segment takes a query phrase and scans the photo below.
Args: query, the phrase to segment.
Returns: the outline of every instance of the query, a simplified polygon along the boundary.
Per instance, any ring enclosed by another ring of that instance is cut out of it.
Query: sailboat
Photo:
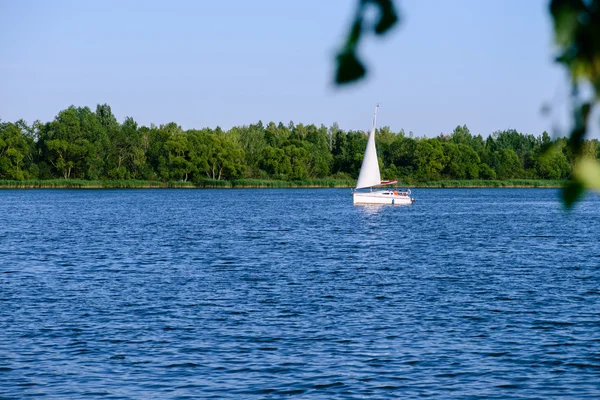
[[[375,139],[376,120],[379,104],[376,105],[371,131],[370,131],[364,156],[356,187],[353,191],[353,200],[354,204],[390,204],[395,205],[412,204],[415,199],[410,197],[411,193],[409,189],[404,190],[394,189],[372,189],[376,186],[396,184],[398,180],[382,181],[381,178],[376,150]],[[361,189],[367,189],[371,189],[368,191],[358,191]]]

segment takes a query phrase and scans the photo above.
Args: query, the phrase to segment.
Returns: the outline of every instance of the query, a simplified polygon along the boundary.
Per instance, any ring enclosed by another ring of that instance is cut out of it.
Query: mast
[[[377,103],[375,108],[372,125],[371,132],[375,133],[376,124],[377,112],[379,107],[379,103]]]

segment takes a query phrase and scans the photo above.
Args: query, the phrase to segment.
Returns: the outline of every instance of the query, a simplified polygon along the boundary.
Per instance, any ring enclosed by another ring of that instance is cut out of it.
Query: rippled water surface
[[[354,207],[348,189],[262,190],[0,190],[0,398],[112,399],[145,398],[315,398],[338,399],[369,398],[600,398],[600,197],[591,194],[569,214],[560,207],[557,189],[415,190],[416,203],[412,206]]]

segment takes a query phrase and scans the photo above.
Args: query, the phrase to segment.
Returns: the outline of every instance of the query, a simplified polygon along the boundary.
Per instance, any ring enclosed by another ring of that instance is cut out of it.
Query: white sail
[[[367,145],[357,183],[356,189],[366,188],[382,184],[381,183],[381,179],[375,143],[376,116],[379,105],[377,105],[375,110],[372,127],[368,139]]]

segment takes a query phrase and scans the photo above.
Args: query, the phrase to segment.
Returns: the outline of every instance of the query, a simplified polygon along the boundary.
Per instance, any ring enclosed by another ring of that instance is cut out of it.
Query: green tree
[[[241,127],[238,131],[239,142],[245,155],[245,162],[250,177],[259,177],[259,166],[263,152],[267,145],[264,129],[257,125],[250,125],[247,127]]]
[[[463,143],[457,144],[450,142],[443,142],[443,152],[447,159],[445,166],[442,172],[442,174],[451,179],[477,179],[479,176],[479,167],[480,161],[479,157],[473,148]]]
[[[562,179],[566,178],[570,175],[571,167],[564,153],[566,143],[561,140],[548,151],[540,155],[536,163],[536,169],[539,176],[544,179]]]
[[[309,153],[301,141],[297,140],[292,140],[285,143],[283,150],[285,155],[289,160],[291,171],[289,174],[289,179],[296,180],[301,180],[309,177],[309,173],[306,167],[309,165],[310,161]]]
[[[44,155],[44,160],[53,166],[55,173],[67,180],[72,177],[82,178],[91,177],[85,173],[90,170],[90,165],[94,165],[94,145],[89,140],[89,133],[90,125],[87,117],[82,130],[82,116],[86,117],[92,112],[88,109],[83,111],[72,106],[67,109],[60,112],[52,122],[46,124],[41,133],[40,142],[40,146]]]
[[[333,152],[333,172],[336,173],[342,172],[348,174],[354,178],[357,178],[359,173],[367,142],[367,135],[361,131],[350,131],[346,134],[340,131],[336,137]]]
[[[274,178],[277,179],[287,180],[292,172],[290,159],[283,149],[276,148],[271,146],[266,146],[263,150],[260,162],[260,168],[265,171]]]
[[[149,174],[148,178],[153,179],[177,179],[171,177],[169,165],[171,154],[170,150],[167,144],[173,136],[183,133],[181,127],[172,122],[167,124],[158,126],[152,125],[148,128],[141,128],[142,137],[148,137],[148,144],[146,154],[147,162],[152,173]]]
[[[496,179],[496,173],[494,169],[490,167],[487,163],[481,163],[479,166],[479,174],[480,178],[486,179],[488,180],[492,180]]]
[[[397,172],[395,178],[409,177],[413,175],[417,167],[417,163],[415,158],[416,142],[413,138],[405,137],[404,132],[402,131],[397,135],[395,136],[386,153],[384,153],[384,157],[389,163],[395,167]]]
[[[225,179],[235,179],[243,177],[245,171],[244,156],[244,152],[241,146],[233,141],[232,139],[223,133],[216,133],[209,133],[205,136],[207,145],[207,157],[206,159],[208,168],[205,172],[209,178],[218,180]]]
[[[110,144],[108,153],[107,172],[108,177],[121,179],[138,178],[143,176],[144,168],[146,161],[146,152],[143,146],[143,141],[142,132],[138,129],[138,125],[133,118],[127,117],[121,126],[117,125],[113,128],[108,129]]]
[[[445,166],[447,159],[444,155],[441,142],[437,140],[428,140],[424,139],[416,142],[415,151],[416,177],[418,180],[423,181],[439,180],[441,177],[441,172]]]
[[[27,168],[27,161],[31,159],[31,144],[32,140],[24,134],[18,123],[5,123],[0,120],[0,179],[22,180],[31,176]]]
[[[168,153],[168,175],[170,179],[177,180],[187,181],[190,175],[195,172],[196,166],[189,160],[189,152],[188,135],[183,132],[178,132],[170,137],[165,143],[165,148]]]
[[[310,177],[323,178],[329,176],[331,169],[331,165],[333,161],[333,157],[329,148],[329,138],[327,128],[323,125],[318,128],[312,124],[307,127],[306,141],[302,144],[308,153],[308,158],[306,168]]]
[[[522,177],[523,173],[523,169],[521,165],[521,161],[515,151],[511,149],[504,149],[493,153],[496,160],[496,174],[499,179],[513,179]]]

